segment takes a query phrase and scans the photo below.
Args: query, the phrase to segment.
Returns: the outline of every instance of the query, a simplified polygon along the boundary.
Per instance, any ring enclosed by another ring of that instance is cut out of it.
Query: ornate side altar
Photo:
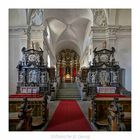
[[[112,50],[106,49],[106,42],[104,42],[103,47],[103,49],[99,50],[98,51],[96,47],[93,52],[94,53],[94,57],[93,60],[92,65],[90,64],[87,81],[88,83],[88,87],[90,94],[93,93],[119,93],[120,86],[122,85],[122,78],[125,78],[123,77],[122,76],[122,71],[125,69],[121,69],[118,63],[115,59],[114,57],[115,49],[113,46],[111,49]]]
[[[38,49],[40,50],[35,50],[34,48],[34,44],[32,44],[32,48],[30,49],[22,48],[22,55],[23,53],[22,59],[19,63],[17,67],[18,71],[18,76],[17,89],[17,93],[38,93],[43,94],[47,92],[48,92],[48,69],[46,65],[44,65],[43,54],[43,52],[41,48]]]

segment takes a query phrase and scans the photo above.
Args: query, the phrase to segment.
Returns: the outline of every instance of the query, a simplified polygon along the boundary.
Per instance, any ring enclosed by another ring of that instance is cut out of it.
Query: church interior
[[[9,131],[131,131],[131,9],[9,9]]]

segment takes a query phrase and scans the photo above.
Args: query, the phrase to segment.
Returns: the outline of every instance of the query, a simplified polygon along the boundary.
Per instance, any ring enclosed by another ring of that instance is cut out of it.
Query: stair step
[[[70,91],[62,91],[64,92],[61,91],[56,92],[59,94],[80,94],[80,92],[78,91],[72,91],[74,92]]]
[[[75,88],[66,88],[68,89],[64,88],[61,88],[57,90],[65,90],[63,91],[68,90],[72,91],[75,90],[79,90],[79,88],[73,89]]]
[[[57,92],[57,94],[80,94],[80,92],[69,92],[65,91],[67,92]]]
[[[77,83],[62,83],[60,87],[60,89],[58,89],[56,93],[58,93],[56,95],[56,99],[59,100],[66,100],[64,99],[69,100],[69,99],[76,100],[80,100],[81,99],[80,92],[79,87],[78,89]]]
[[[75,91],[79,91],[79,89],[60,89],[57,91],[63,91],[61,92],[65,91],[69,91],[71,92]]]
[[[70,95],[66,96],[66,95],[61,96],[63,95],[60,95],[55,97],[82,97],[78,95],[76,96],[75,94],[74,96]]]
[[[56,100],[81,100],[81,98],[56,98]]]
[[[80,94],[58,94],[55,96],[80,96]]]
[[[77,84],[75,83],[64,83],[59,87],[64,88],[78,88]]]

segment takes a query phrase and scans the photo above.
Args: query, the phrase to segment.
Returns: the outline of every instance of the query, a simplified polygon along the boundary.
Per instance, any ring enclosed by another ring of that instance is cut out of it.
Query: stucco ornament
[[[32,13],[31,20],[31,24],[34,25],[39,25],[37,26],[42,25],[43,21],[43,10],[41,9],[37,9]]]
[[[106,26],[107,25],[107,21],[105,13],[105,11],[101,9],[96,9],[94,12],[94,24],[98,26]]]

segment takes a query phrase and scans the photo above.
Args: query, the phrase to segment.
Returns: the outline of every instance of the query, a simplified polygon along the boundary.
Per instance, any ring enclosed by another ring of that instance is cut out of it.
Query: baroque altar
[[[57,54],[57,75],[60,79],[61,82],[69,82],[67,83],[73,82],[75,81],[79,70],[80,65],[79,60],[79,56],[74,50],[70,49],[65,49],[61,51]]]
[[[22,60],[20,60],[18,66],[17,64],[18,74],[17,91],[17,93],[38,93],[43,94],[48,92],[48,70],[47,65],[44,64],[43,53],[43,52],[41,48],[37,49],[34,49],[34,45],[33,43],[32,46],[33,48],[30,49],[22,48]]]
[[[106,42],[104,42],[103,45],[103,49],[99,50],[98,51],[96,47],[93,52],[94,54],[94,56],[92,64],[90,63],[88,75],[87,79],[88,85],[88,92],[90,92],[90,94],[99,93],[119,93],[119,90],[122,84],[122,78],[124,78],[122,75],[123,72],[121,72],[125,70],[123,69],[121,69],[118,62],[116,61],[114,56],[115,50],[115,48],[113,47],[110,49],[106,49]]]

